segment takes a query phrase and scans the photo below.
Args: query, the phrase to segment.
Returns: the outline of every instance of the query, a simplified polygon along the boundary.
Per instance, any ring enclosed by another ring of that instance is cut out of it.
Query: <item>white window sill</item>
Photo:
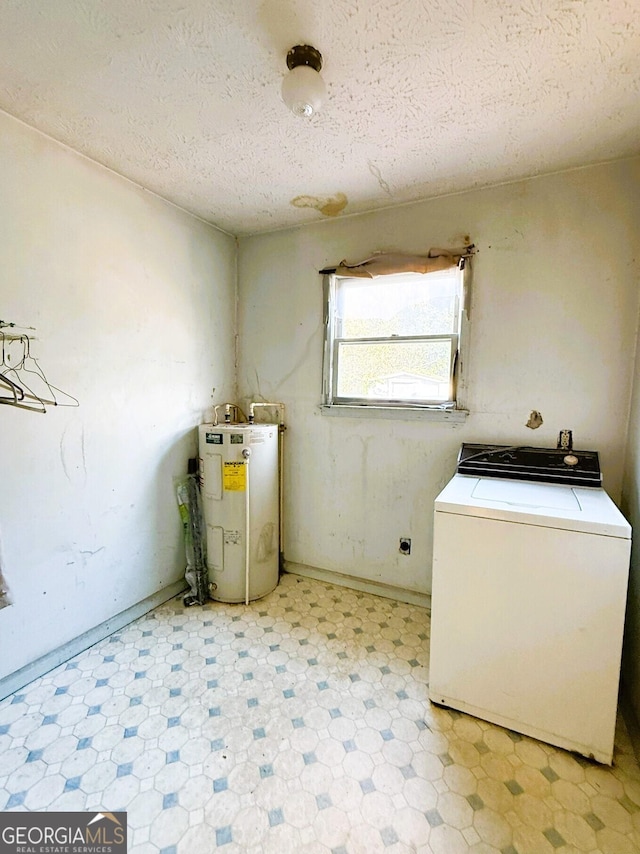
[[[443,409],[423,407],[392,407],[365,405],[332,404],[334,405],[320,405],[321,415],[335,417],[396,419],[396,420],[418,420],[440,422],[447,422],[457,424],[464,423],[469,415],[468,410],[456,409]]]

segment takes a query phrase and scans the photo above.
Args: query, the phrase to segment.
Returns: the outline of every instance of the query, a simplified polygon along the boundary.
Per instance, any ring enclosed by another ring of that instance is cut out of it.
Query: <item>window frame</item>
[[[461,288],[453,332],[434,335],[398,336],[371,338],[345,338],[337,336],[337,289],[339,280],[353,277],[337,275],[334,270],[323,270],[323,317],[324,339],[322,397],[322,409],[327,414],[349,414],[349,411],[393,415],[394,411],[402,413],[416,412],[446,415],[446,420],[459,420],[451,417],[453,413],[467,414],[462,399],[464,392],[463,368],[465,363],[468,340],[470,265],[467,258],[460,268]],[[451,398],[446,401],[417,401],[409,399],[391,399],[339,396],[337,392],[338,380],[338,348],[341,343],[355,344],[366,343],[399,343],[407,341],[427,342],[434,340],[451,340],[452,354],[450,364],[450,381]],[[437,273],[415,274],[420,276],[439,275]]]

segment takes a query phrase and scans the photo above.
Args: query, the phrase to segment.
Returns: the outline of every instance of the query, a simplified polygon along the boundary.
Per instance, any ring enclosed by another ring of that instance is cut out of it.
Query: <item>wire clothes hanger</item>
[[[12,396],[0,395],[0,404],[13,406],[31,411],[46,413],[45,403],[35,395],[30,394],[32,390],[27,386],[25,392],[25,387],[17,382],[18,376],[17,369],[24,360],[25,354],[23,350],[20,360],[15,366],[10,364],[10,357],[7,352],[7,339],[4,332],[0,330],[1,350],[2,359],[0,363],[0,385],[12,391]],[[15,339],[9,339],[9,343]],[[8,375],[13,374],[13,378]]]
[[[0,328],[1,353],[0,372],[0,389],[3,383],[12,393],[13,397],[0,395],[0,404],[9,405],[45,414],[48,406],[79,406],[79,402],[75,397],[50,383],[36,359],[31,353],[31,338],[27,335],[12,336],[8,338]],[[17,343],[20,348],[17,360],[13,364],[11,347]],[[34,390],[34,386],[44,387],[39,394]],[[63,396],[62,401],[55,393]]]
[[[24,399],[24,391],[21,386],[20,386],[8,377],[0,373],[0,390],[2,390],[2,386],[6,387],[12,394],[13,403],[16,403],[20,400]],[[0,395],[0,400],[7,400],[11,402],[11,398],[4,395]]]

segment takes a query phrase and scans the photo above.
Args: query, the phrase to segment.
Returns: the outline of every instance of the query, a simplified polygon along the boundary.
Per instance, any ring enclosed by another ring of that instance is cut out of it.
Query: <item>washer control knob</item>
[[[567,454],[563,459],[564,463],[570,466],[574,466],[578,464],[579,460],[576,456],[572,454]]]

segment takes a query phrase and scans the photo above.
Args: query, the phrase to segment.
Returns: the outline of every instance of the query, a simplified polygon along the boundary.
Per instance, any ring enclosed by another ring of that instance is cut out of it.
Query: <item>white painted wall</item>
[[[617,501],[620,497],[638,304],[637,267],[640,245],[634,201],[639,189],[640,160],[633,159],[433,200],[400,208],[242,239],[239,252],[240,355],[238,380],[241,397],[281,400],[287,405],[285,497],[285,557],[290,561],[423,592],[430,592],[433,500],[453,472],[461,441],[489,441],[554,446],[560,428],[573,429],[576,447],[600,450],[606,488]],[[480,248],[474,266],[467,404],[471,414],[463,427],[418,421],[330,418],[319,412],[322,364],[322,286],[317,270],[345,259],[356,262],[375,250],[425,251],[431,246],[457,246],[467,234]],[[541,411],[545,424],[535,432],[524,426],[532,408]],[[398,555],[398,540],[403,534],[413,537],[411,557]]]
[[[183,472],[196,449],[196,426],[211,403],[212,386],[220,399],[233,399],[236,241],[0,113],[0,318],[37,327],[35,351],[50,381],[76,395],[82,406],[48,411],[46,416],[0,406],[0,534],[5,571],[15,604],[0,611],[0,679],[180,578],[183,569],[183,549],[172,478]]]
[[[638,533],[640,529],[640,347],[636,342],[636,351],[633,392],[625,461],[622,500],[622,509],[634,529],[628,592],[623,657],[623,674],[624,686],[637,720],[640,725],[640,545]],[[640,222],[640,196],[637,196],[636,220]],[[636,282],[640,279],[636,272]]]

